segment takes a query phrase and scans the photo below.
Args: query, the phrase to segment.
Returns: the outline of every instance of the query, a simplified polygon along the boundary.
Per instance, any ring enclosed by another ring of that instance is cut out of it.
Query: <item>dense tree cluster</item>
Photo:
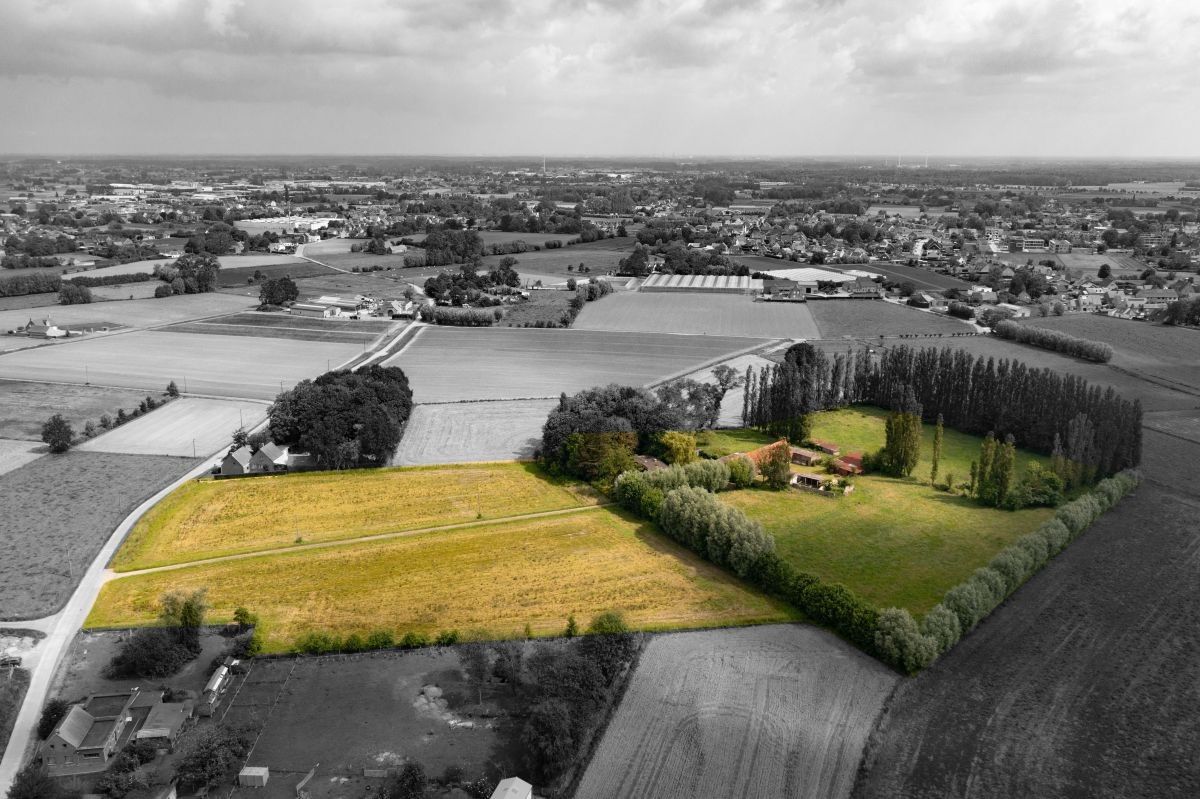
[[[199,635],[208,607],[204,591],[200,590],[189,594],[166,594],[161,601],[160,620],[161,626],[140,628],[122,644],[121,648],[105,669],[105,676],[115,679],[170,676],[201,652]]]
[[[229,775],[248,753],[253,739],[241,730],[221,724],[194,728],[190,737],[184,740],[180,747],[181,751],[175,766],[175,777],[181,784],[195,789],[213,785]]]
[[[9,254],[23,254],[33,257],[45,257],[63,254],[70,254],[78,251],[78,243],[70,237],[62,234],[53,237],[36,233],[31,233],[23,238],[15,234],[9,236],[4,240],[3,247],[4,251]]]
[[[59,274],[45,274],[33,273],[31,274],[23,274],[0,279],[0,297],[6,297],[23,296],[31,294],[58,292],[63,284]]]
[[[490,326],[499,321],[503,315],[503,311],[498,308],[482,308],[431,306],[423,306],[420,310],[421,320],[440,325],[474,327]]]
[[[93,302],[93,296],[91,291],[88,287],[73,281],[66,281],[61,284],[58,300],[59,304],[66,305],[87,304]]]
[[[666,493],[656,519],[659,526],[667,535],[701,555],[714,564],[730,570],[740,577],[746,577],[766,555],[775,552],[775,539],[765,532],[761,524],[747,517],[741,510],[725,504],[705,488],[684,486]]]
[[[486,272],[479,273],[473,264],[464,264],[458,272],[443,272],[426,280],[423,288],[426,295],[437,302],[446,302],[459,307],[465,303],[477,303],[483,296],[500,288],[514,288],[520,286],[520,277],[513,268],[517,263],[516,259],[506,257],[495,267]]]
[[[355,372],[345,370],[328,372],[313,380],[305,380],[277,397],[269,412],[270,429],[273,440],[278,444],[294,445],[310,453],[323,469],[347,469],[363,464],[382,465],[388,461],[399,442],[412,408],[412,392],[401,368],[372,365]]]
[[[1170,302],[1165,309],[1155,312],[1154,319],[1168,325],[1200,326],[1200,296],[1195,296],[1188,298]]]
[[[215,255],[208,253],[202,253],[182,256],[169,264],[156,265],[155,270],[158,278],[171,287],[173,294],[191,294],[213,292],[218,288],[218,282],[220,263]]]
[[[878,456],[879,466],[884,473],[899,477],[907,477],[912,474],[918,463],[922,439],[921,407],[909,387],[905,387],[898,398],[892,403],[892,410],[885,423],[885,446]]]
[[[80,286],[91,287],[147,282],[157,279],[153,273],[147,272],[126,274],[97,276],[85,275],[72,275],[69,282]]]
[[[911,388],[923,420],[931,423],[941,414],[947,427],[977,436],[993,432],[1000,440],[1011,434],[1018,446],[1049,455],[1057,440],[1066,442],[1071,421],[1082,414],[1088,421],[1092,447],[1089,459],[1101,478],[1138,464],[1141,452],[1141,405],[1073,376],[1029,367],[1017,361],[977,357],[956,348],[889,347],[877,357],[865,351],[836,354],[832,359],[809,345],[801,344],[789,348],[784,365],[747,374],[747,395],[743,418],[748,424],[800,442],[807,434],[806,423],[798,418],[812,411],[863,403],[892,408],[898,393]]]
[[[288,276],[270,279],[263,282],[260,287],[260,306],[282,306],[297,300],[299,296],[299,289],[296,283]]]
[[[948,304],[948,311],[949,315],[965,320],[972,320],[975,316],[975,312],[971,305],[963,302],[953,301]]]
[[[1058,330],[1021,324],[1011,320],[1004,320],[996,324],[993,329],[994,333],[1003,338],[1099,363],[1105,363],[1112,359],[1113,352],[1112,347],[1107,344],[1073,336]]]

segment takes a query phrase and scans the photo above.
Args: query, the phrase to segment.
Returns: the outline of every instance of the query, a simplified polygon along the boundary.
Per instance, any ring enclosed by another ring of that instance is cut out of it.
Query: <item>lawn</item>
[[[453,628],[472,637],[519,637],[527,623],[534,634],[560,634],[570,614],[583,621],[606,609],[620,610],[635,628],[651,630],[721,626],[792,619],[796,612],[749,589],[734,578],[659,535],[650,524],[607,508],[593,508],[562,515],[478,525],[304,551],[260,556],[118,578],[105,585],[86,623],[89,628],[144,625],[154,622],[160,596],[169,591],[207,588],[213,622],[227,621],[240,604],[260,614],[267,652],[285,651],[302,633],[321,629],[341,635],[387,628],[397,635],[413,630],[430,634]]]
[[[113,561],[113,569],[126,571],[288,546],[300,540],[307,544],[587,506],[598,501],[589,488],[547,478],[532,464],[492,463],[452,466],[309,473],[240,480],[208,480],[188,483],[166,498],[140,520]]]
[[[797,567],[832,582],[841,582],[874,605],[905,607],[919,616],[929,610],[949,588],[963,580],[1017,537],[1036,528],[1052,514],[1051,509],[1030,509],[1012,512],[982,507],[969,498],[934,490],[927,483],[934,426],[925,425],[922,458],[913,479],[899,479],[870,475],[856,478],[854,492],[844,497],[832,497],[794,490],[776,492],[756,489],[723,493],[722,498],[761,522],[776,537],[778,552]],[[883,443],[886,412],[873,408],[860,407],[816,414],[813,437],[837,443],[844,452],[877,450]],[[971,461],[978,456],[980,438],[945,430],[939,482],[952,473],[956,482],[968,480]],[[704,448],[713,454],[750,449],[769,439],[751,431],[717,431]],[[1040,456],[1018,452],[1018,473],[1031,461],[1045,462]]]

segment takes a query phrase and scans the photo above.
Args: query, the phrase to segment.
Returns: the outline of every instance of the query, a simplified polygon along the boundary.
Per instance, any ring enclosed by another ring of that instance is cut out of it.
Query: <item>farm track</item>
[[[104,582],[143,575],[184,569],[232,561],[243,560],[279,554],[284,554],[395,539],[434,532],[444,532],[525,520],[582,513],[610,506],[612,502],[603,502],[594,505],[483,519],[471,521],[341,539],[267,548],[254,551],[194,560],[175,564],[118,572],[109,569],[105,571]]]

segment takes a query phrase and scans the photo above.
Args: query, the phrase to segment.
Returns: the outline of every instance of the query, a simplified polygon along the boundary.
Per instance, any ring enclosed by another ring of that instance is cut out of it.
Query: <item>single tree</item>
[[[68,712],[70,705],[63,699],[56,698],[50,700],[44,707],[37,726],[37,734],[39,739],[44,740],[48,738],[59,722]]]
[[[935,430],[932,451],[932,458],[930,480],[931,485],[935,484],[938,476],[943,440],[943,428],[944,422],[942,414],[938,414]]]
[[[784,488],[789,484],[791,477],[791,464],[790,447],[785,444],[776,444],[768,448],[759,464],[759,472],[769,487],[776,489]]]
[[[178,397],[180,394],[178,387],[174,380],[173,380],[168,383],[166,388],[166,392],[167,396],[172,397]]]
[[[42,425],[41,440],[48,445],[51,453],[65,453],[70,447],[74,438],[74,431],[69,423],[61,414],[55,414]]]

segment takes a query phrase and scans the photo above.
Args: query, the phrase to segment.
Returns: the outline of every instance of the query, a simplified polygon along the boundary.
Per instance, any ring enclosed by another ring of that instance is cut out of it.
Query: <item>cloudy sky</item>
[[[803,155],[899,154],[1176,157],[1200,156],[1200,1],[1172,0],[642,0],[0,0],[0,153],[171,153]]]

